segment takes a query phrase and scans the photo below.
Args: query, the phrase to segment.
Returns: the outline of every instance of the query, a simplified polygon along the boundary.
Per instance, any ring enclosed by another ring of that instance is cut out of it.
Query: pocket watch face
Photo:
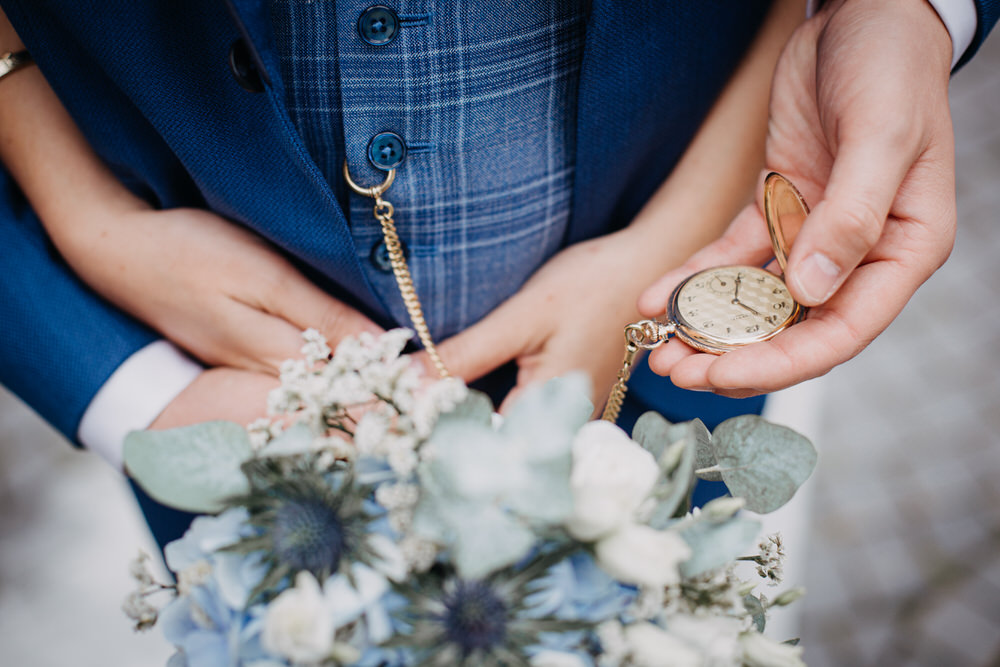
[[[755,267],[741,266],[711,268],[693,275],[675,289],[671,304],[671,319],[676,323],[678,336],[690,345],[706,352],[719,353],[752,343],[768,339],[800,319],[803,309],[792,298],[782,280],[770,272]]]

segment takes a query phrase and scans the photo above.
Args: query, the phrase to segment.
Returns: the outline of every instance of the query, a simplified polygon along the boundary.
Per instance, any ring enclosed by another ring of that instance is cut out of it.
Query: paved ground
[[[822,380],[823,392],[806,391],[805,401],[825,395],[820,431],[821,465],[812,486],[812,503],[801,502],[786,525],[811,523],[812,539],[795,566],[811,592],[801,609],[806,657],[813,667],[921,666],[996,667],[1000,664],[1000,467],[1000,310],[992,306],[1000,280],[1000,39],[994,37],[981,56],[955,78],[952,89],[959,168],[960,233],[952,259],[917,295],[891,329],[857,359]],[[39,667],[88,667],[162,665],[170,651],[156,634],[133,637],[117,606],[130,587],[125,567],[137,546],[149,543],[121,480],[95,457],[73,452],[10,395],[0,392],[0,664]],[[802,392],[784,408],[808,423],[815,418],[795,408]],[[963,327],[962,337],[949,338],[951,322]]]

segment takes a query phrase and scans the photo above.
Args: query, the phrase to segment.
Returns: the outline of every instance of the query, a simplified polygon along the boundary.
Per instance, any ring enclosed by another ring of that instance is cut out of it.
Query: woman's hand
[[[527,385],[561,375],[573,370],[583,370],[591,376],[596,408],[602,405],[621,365],[624,351],[623,328],[639,316],[635,306],[636,297],[651,279],[650,269],[638,269],[636,259],[643,254],[642,237],[632,229],[572,246],[553,257],[514,295],[478,323],[438,345],[448,369],[468,382],[514,359],[519,367],[517,383],[504,405]]]
[[[311,327],[320,330],[333,346],[346,335],[382,331],[369,319],[320,290],[260,238],[210,212],[196,209],[153,210],[138,207],[100,218],[83,220],[54,232],[53,240],[70,265],[95,291],[150,326],[209,366],[226,366],[275,375],[282,360],[300,356],[301,330]]]
[[[172,400],[148,427],[154,431],[180,427],[215,420],[224,420],[246,425],[266,415],[267,397],[270,391],[280,386],[278,380],[271,375],[231,368],[211,368],[203,372]]]

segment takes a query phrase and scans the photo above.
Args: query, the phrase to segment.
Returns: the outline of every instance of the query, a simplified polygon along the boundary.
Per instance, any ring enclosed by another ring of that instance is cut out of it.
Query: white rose
[[[631,662],[637,667],[701,667],[702,663],[701,655],[685,643],[651,623],[643,622],[624,627],[625,640],[630,650]]]
[[[706,667],[728,667],[741,664],[742,648],[739,639],[745,628],[743,619],[725,616],[695,616],[683,614],[675,614],[666,618],[664,624],[673,635],[684,638],[685,642],[701,652]]]
[[[586,423],[578,432],[573,443],[573,461],[571,482],[574,504],[573,515],[567,523],[568,530],[575,537],[583,541],[593,541],[616,530],[622,525],[631,522],[638,508],[650,493],[659,475],[659,468],[653,456],[630,438],[623,430],[604,420]]]
[[[577,655],[560,651],[547,650],[543,650],[532,656],[529,662],[531,667],[586,667],[586,663]]]
[[[263,646],[269,652],[289,658],[294,662],[309,663],[319,662],[328,656],[333,646],[335,626],[333,615],[318,583],[311,573],[301,571],[295,579],[295,587],[285,590],[268,605],[262,635]]]
[[[743,651],[743,664],[749,667],[806,667],[801,657],[803,650],[802,646],[793,646],[776,642],[756,632],[746,632],[739,638]]]
[[[660,531],[640,524],[629,524],[616,532],[598,541],[595,546],[596,559],[601,568],[622,583],[659,587],[677,583],[680,579],[678,565],[692,556],[691,549],[681,537],[674,532]]]

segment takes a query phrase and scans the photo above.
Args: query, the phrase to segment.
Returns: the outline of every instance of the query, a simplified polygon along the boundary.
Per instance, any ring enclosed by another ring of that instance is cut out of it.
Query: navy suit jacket
[[[97,3],[74,0],[3,0],[4,9],[41,69],[98,154],[128,187],[157,207],[201,207],[210,209],[266,237],[327,291],[362,310],[382,325],[395,325],[379,305],[358,262],[344,214],[345,186],[326,182],[307,153],[288,116],[266,0],[107,0]],[[675,165],[749,43],[769,6],[768,0],[593,0],[589,13],[578,100],[576,175],[568,243],[601,235],[627,224]],[[156,338],[155,334],[90,291],[69,270],[47,240],[31,208],[7,174],[0,171],[0,380],[71,440],[93,395],[126,358]],[[231,48],[238,39],[249,46],[246,64],[255,69],[263,84],[256,93],[237,85],[229,64]],[[977,0],[979,27],[970,56],[1000,15],[1000,0]]]

